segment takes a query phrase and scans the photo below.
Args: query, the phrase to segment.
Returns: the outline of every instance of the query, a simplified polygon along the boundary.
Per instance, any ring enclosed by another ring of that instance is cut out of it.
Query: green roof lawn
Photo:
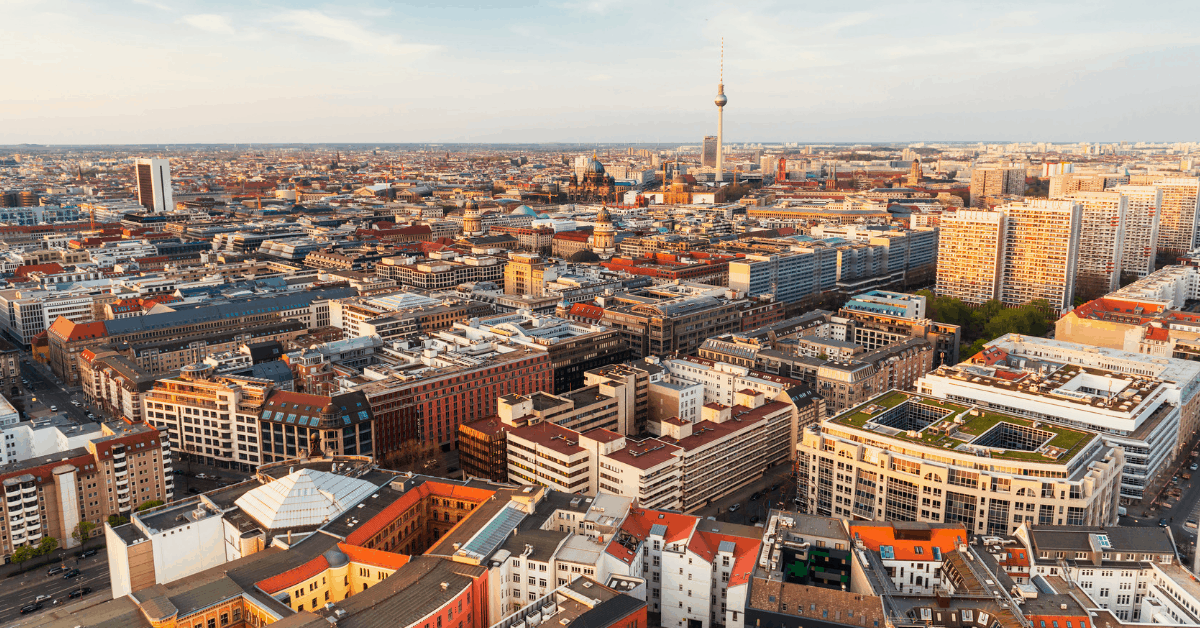
[[[979,416],[962,415],[968,408],[959,404],[947,401],[940,404],[935,400],[897,391],[893,391],[871,400],[835,418],[836,423],[862,429],[869,420],[883,414],[885,410],[868,413],[863,410],[873,405],[888,409],[893,408],[914,396],[914,401],[932,407],[944,408],[949,412],[943,420],[952,420],[959,415],[963,416],[963,424],[958,426],[958,432],[972,436],[980,436],[1001,422],[1033,427],[1030,420],[980,409]],[[1088,432],[1042,422],[1037,428],[1055,434],[1048,444],[1065,450],[1057,460],[1038,452],[1007,450],[1002,454],[992,449],[991,458],[1030,461],[1064,463],[1072,458],[1082,446],[1091,440]],[[948,443],[956,445],[963,441],[929,429],[942,421],[939,421],[918,432],[915,438],[902,431],[896,434],[894,438],[935,447],[943,447]]]

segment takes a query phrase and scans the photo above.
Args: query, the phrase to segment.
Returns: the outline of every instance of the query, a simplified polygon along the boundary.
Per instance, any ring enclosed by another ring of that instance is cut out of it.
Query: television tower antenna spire
[[[717,150],[715,166],[716,166],[715,180],[719,188],[723,180],[723,107],[727,104],[728,99],[724,93],[723,82],[723,61],[724,41],[722,36],[721,42],[719,79],[718,90],[714,103],[718,109]]]

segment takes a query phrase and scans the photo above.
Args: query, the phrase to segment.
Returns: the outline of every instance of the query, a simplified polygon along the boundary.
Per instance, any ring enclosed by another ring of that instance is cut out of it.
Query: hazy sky
[[[596,0],[548,2],[357,2],[134,0],[130,2],[0,0],[5,39],[0,45],[0,143],[369,142],[543,142],[654,141],[695,143],[715,129],[719,42],[725,36],[726,141],[844,141],[991,140],[1034,141],[1200,140],[1200,1],[885,2],[816,0],[664,3],[653,0]]]

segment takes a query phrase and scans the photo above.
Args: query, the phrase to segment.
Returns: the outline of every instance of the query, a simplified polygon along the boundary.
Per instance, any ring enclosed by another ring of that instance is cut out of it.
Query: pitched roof
[[[236,505],[267,529],[319,525],[334,518],[377,489],[375,485],[355,478],[311,469],[302,469],[249,491],[235,501]]]
[[[98,322],[76,323],[62,316],[56,320],[47,332],[51,332],[69,342],[87,339],[103,338],[107,337],[105,322]]]

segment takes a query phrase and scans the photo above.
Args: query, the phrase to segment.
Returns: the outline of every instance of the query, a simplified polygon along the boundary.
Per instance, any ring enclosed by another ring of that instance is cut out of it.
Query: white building
[[[1196,394],[1200,386],[1200,364],[1184,360],[1156,357],[1112,349],[1009,334],[988,344],[980,364],[963,363],[956,366],[944,366],[923,376],[917,383],[917,391],[942,399],[998,410],[1035,420],[1077,427],[1100,433],[1107,442],[1124,447],[1125,457],[1120,492],[1122,499],[1141,500],[1144,488],[1176,458],[1191,434],[1181,426],[1193,426],[1200,402]]]
[[[1123,247],[1122,271],[1135,274],[1141,278],[1154,271],[1161,215],[1162,193],[1157,187],[1142,185],[1119,185],[1112,189],[1126,197],[1125,241]]]

